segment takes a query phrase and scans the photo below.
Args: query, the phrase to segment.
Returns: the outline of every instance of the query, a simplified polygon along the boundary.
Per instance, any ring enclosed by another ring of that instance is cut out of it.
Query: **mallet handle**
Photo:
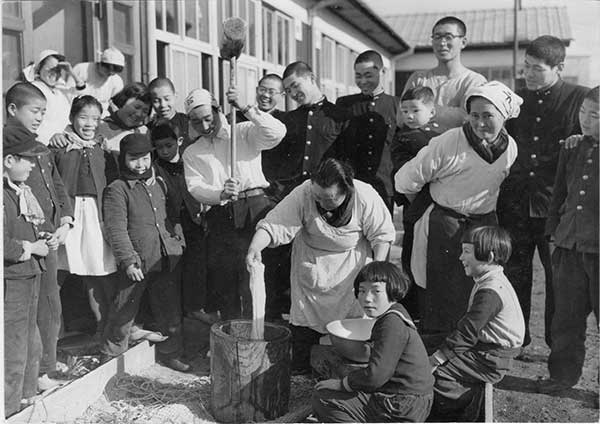
[[[232,104],[231,111],[231,147],[230,151],[231,155],[230,177],[234,179],[235,173],[235,169],[237,156],[236,131],[236,109]],[[230,60],[230,86],[235,86],[237,90],[237,58],[233,56]]]

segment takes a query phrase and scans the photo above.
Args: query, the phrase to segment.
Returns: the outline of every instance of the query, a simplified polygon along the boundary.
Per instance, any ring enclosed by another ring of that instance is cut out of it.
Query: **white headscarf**
[[[474,87],[467,91],[465,98],[465,109],[469,110],[468,106],[470,98],[475,96],[484,98],[493,104],[497,108],[504,118],[505,120],[517,117],[520,112],[520,106],[523,102],[523,99],[515,93],[508,87],[502,83],[497,81],[491,81],[483,85],[476,87]]]

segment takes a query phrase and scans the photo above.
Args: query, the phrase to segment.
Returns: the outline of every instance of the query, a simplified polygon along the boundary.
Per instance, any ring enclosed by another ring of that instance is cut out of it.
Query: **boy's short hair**
[[[467,32],[467,29],[465,23],[460,19],[454,16],[447,16],[440,19],[436,22],[432,28],[432,32],[437,26],[447,24],[453,24],[457,26],[462,36],[466,36]]]
[[[359,54],[355,60],[354,65],[355,66],[360,63],[373,62],[376,68],[380,70],[383,69],[383,63],[382,56],[376,51],[372,50],[368,50]]]
[[[288,77],[294,74],[300,77],[314,76],[312,69],[308,64],[302,61],[298,61],[290,64],[285,68],[282,78],[284,81]]]
[[[165,118],[160,118],[155,124],[152,128],[150,132],[150,137],[154,145],[155,140],[160,140],[168,138],[178,139],[180,133],[179,128],[171,123],[171,121]]]
[[[549,67],[554,67],[565,61],[566,51],[564,43],[558,38],[550,35],[544,35],[534,39],[525,50],[525,55],[528,55],[544,61]]]
[[[93,106],[98,108],[102,115],[103,109],[101,104],[94,96],[88,95],[83,95],[75,98],[72,103],[69,115],[69,119],[72,123],[74,117],[85,107],[89,106]]]
[[[150,105],[151,104],[151,100],[149,91],[145,84],[139,82],[135,82],[127,85],[119,92],[112,97],[111,100],[116,106],[120,108],[124,106],[126,102],[130,99],[137,99],[141,101]]]
[[[600,86],[596,86],[588,91],[585,96],[584,101],[586,99],[594,102],[600,104]]]
[[[18,82],[8,89],[5,96],[5,108],[8,112],[8,106],[13,103],[18,108],[29,103],[33,99],[38,99],[47,101],[46,97],[40,89],[31,83],[27,82]]]
[[[148,91],[151,91],[157,88],[162,87],[169,87],[174,94],[175,92],[175,87],[173,83],[169,78],[163,77],[157,77],[150,82],[148,86]]]
[[[354,281],[354,291],[355,297],[358,297],[360,282],[382,282],[386,283],[386,293],[390,301],[401,301],[409,290],[411,283],[407,275],[397,266],[387,261],[374,261],[364,266],[359,272]]]
[[[418,100],[426,104],[434,104],[434,94],[433,90],[429,87],[425,86],[420,86],[418,87],[410,88],[401,96],[401,101]]]
[[[465,232],[461,239],[461,243],[466,243],[474,245],[474,256],[478,261],[487,262],[490,257],[492,252],[494,257],[493,262],[500,265],[505,265],[510,257],[512,249],[510,235],[506,230],[497,226],[479,226],[471,229]]]
[[[279,75],[272,73],[270,73],[265,75],[258,81],[258,85],[260,85],[263,81],[270,80],[277,81],[283,88],[283,80]]]

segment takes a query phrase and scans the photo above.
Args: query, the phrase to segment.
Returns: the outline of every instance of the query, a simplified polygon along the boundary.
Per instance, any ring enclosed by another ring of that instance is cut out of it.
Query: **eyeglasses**
[[[431,36],[431,40],[437,42],[444,41],[447,43],[451,42],[456,38],[460,38],[465,36],[460,34],[457,35],[449,33],[444,33],[446,34],[434,34]]]
[[[265,87],[259,86],[257,88],[257,93],[261,95],[268,94],[271,96],[277,95],[278,94],[282,94],[282,92],[271,88],[269,89]]]

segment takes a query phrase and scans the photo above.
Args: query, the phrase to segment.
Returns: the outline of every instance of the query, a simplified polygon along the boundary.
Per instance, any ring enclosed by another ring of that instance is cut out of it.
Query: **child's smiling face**
[[[395,303],[389,299],[386,289],[386,282],[375,282],[365,281],[359,283],[357,299],[363,310],[368,317],[375,318],[383,314]]]
[[[151,154],[149,153],[135,155],[130,153],[125,153],[125,164],[129,170],[139,175],[143,174],[150,169],[151,163]]]
[[[97,127],[101,118],[101,111],[95,106],[89,105],[82,108],[73,119],[72,123],[74,131],[84,140],[90,140],[94,139]]]
[[[583,135],[590,136],[596,140],[599,140],[600,126],[600,104],[590,99],[586,98],[581,105],[579,113],[579,119]]]
[[[475,248],[473,244],[469,243],[462,243],[462,252],[459,258],[464,268],[466,275],[473,278],[477,278],[486,272],[488,263],[483,261],[479,261],[475,256]]]

